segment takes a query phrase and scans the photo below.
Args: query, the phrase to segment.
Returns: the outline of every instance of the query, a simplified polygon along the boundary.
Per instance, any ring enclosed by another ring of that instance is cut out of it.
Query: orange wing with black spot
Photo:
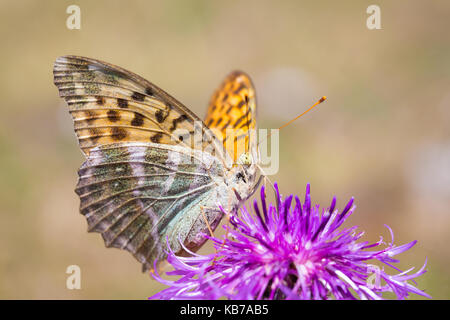
[[[95,147],[120,142],[149,142],[172,145],[179,144],[198,149],[207,146],[207,140],[200,146],[194,146],[193,139],[183,139],[177,132],[184,130],[190,135],[194,135],[194,121],[201,121],[196,115],[174,98],[158,87],[136,74],[114,65],[94,59],[76,56],[58,57],[54,65],[54,83],[58,87],[60,96],[64,98],[68,104],[74,123],[75,131],[78,137],[80,146],[85,155],[89,156],[91,150]],[[218,144],[220,143],[207,128],[202,128],[203,132]]]
[[[228,153],[235,163],[243,153],[248,153],[257,158],[257,150],[256,131],[257,127],[256,120],[256,102],[255,89],[249,76],[243,72],[239,71],[235,71],[229,74],[212,96],[205,120],[205,123],[223,143]]]

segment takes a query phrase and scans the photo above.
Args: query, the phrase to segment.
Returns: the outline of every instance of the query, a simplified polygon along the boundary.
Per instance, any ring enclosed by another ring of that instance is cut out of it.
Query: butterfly
[[[86,158],[78,172],[79,178],[75,191],[80,198],[80,212],[87,219],[88,231],[101,233],[106,246],[128,250],[142,265],[143,271],[159,269],[167,254],[168,248],[181,255],[198,250],[206,240],[204,234],[218,226],[225,212],[231,212],[252,195],[261,180],[262,174],[258,167],[259,156],[257,143],[254,133],[257,129],[256,118],[256,100],[254,87],[248,75],[238,70],[229,74],[213,95],[204,121],[166,92],[138,75],[117,66],[90,58],[75,56],[63,56],[56,59],[53,70],[54,82],[69,108],[80,147]]]

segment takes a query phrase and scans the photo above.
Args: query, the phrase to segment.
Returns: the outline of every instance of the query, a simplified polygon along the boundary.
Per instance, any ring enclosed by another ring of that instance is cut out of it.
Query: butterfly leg
[[[266,191],[266,181],[268,181],[274,192],[276,200],[277,206],[278,209],[280,205],[278,197],[275,195],[277,194],[274,183],[272,183],[272,181],[270,179],[265,173],[262,168],[258,165],[258,167],[261,172],[263,176],[264,182],[264,188]],[[259,182],[258,180],[258,184],[259,186]],[[266,193],[265,191],[265,195],[266,197]]]
[[[205,211],[204,213],[205,208],[208,209],[210,208],[203,206],[202,206],[200,207],[203,218],[204,219],[210,233],[210,236],[213,237],[214,237],[214,234],[210,224],[209,223],[206,216]]]
[[[227,239],[228,239],[230,227],[231,221],[228,213],[226,213],[225,216],[227,220],[226,231],[224,239],[218,250],[216,250],[216,257],[217,257],[218,252],[220,252],[223,248],[225,245]],[[233,190],[240,202],[242,200],[239,195],[237,191],[234,188]],[[215,258],[213,262],[213,266],[214,264],[216,260],[217,259]]]
[[[214,237],[214,234],[210,225],[207,219],[206,215],[204,211],[206,209],[208,209],[208,207],[200,206],[202,207],[200,207],[203,218],[204,219],[210,233],[210,236],[213,237]],[[217,257],[220,250],[217,250],[215,246],[214,245],[215,255],[215,256],[213,260],[212,264],[213,266],[215,262]],[[215,208],[210,208],[213,209]],[[224,245],[225,241],[223,244]]]
[[[223,248],[225,245],[227,239],[228,239],[230,224],[230,219],[228,215],[228,214],[225,215],[227,219],[227,224],[225,236],[223,241],[218,249],[215,248],[215,254],[216,252],[214,259],[212,263],[212,265],[213,267],[215,263],[219,253]]]
[[[214,247],[215,252],[215,256],[213,260],[212,265],[214,265],[218,256],[219,252],[221,251],[225,244],[228,237],[230,225],[230,219],[228,215],[226,213],[225,215],[227,219],[227,224],[226,233],[223,241],[219,248]],[[211,227],[207,219],[206,215],[204,211],[206,209],[208,209],[208,207],[201,206],[201,212],[207,226],[210,233],[211,237],[214,237],[214,235]]]
[[[219,251],[223,249],[224,246],[226,241],[228,238],[230,226],[230,219],[228,215],[226,215],[227,223],[226,231],[225,235],[224,240],[219,249]]]

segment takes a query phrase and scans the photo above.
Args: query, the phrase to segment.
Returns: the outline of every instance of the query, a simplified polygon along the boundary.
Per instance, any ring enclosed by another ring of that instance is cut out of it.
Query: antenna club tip
[[[319,101],[320,103],[324,102],[327,98],[326,96],[322,96]]]

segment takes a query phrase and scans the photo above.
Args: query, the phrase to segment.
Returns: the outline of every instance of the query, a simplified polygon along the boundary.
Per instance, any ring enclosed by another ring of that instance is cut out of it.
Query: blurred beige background
[[[143,299],[163,288],[141,271],[139,264],[127,253],[114,249],[105,249],[99,234],[87,234],[85,220],[78,212],[79,199],[74,192],[78,168],[84,160],[73,133],[70,116],[52,81],[52,64],[58,55],[75,54],[104,60],[135,72],[158,85],[203,117],[210,94],[228,72],[240,68],[252,76],[257,89],[260,127],[275,128],[299,114],[322,95],[328,96],[327,102],[280,132],[280,170],[272,179],[278,181],[283,193],[304,194],[305,183],[311,182],[313,201],[326,206],[335,194],[341,207],[355,195],[357,210],[346,225],[356,224],[366,231],[365,240],[376,241],[381,234],[389,241],[386,223],[394,229],[396,245],[418,239],[418,244],[410,252],[400,256],[402,268],[420,267],[428,256],[428,271],[417,283],[435,298],[450,298],[449,243],[450,211],[450,40],[450,3],[446,1],[375,1],[381,8],[382,30],[368,30],[366,9],[372,1],[147,1],[1,1],[0,6],[0,87],[1,107],[0,128],[0,299]],[[82,290],[66,290],[66,267],[72,264],[80,265],[82,272]],[[66,8],[73,3],[81,7],[81,30],[68,30]]]

